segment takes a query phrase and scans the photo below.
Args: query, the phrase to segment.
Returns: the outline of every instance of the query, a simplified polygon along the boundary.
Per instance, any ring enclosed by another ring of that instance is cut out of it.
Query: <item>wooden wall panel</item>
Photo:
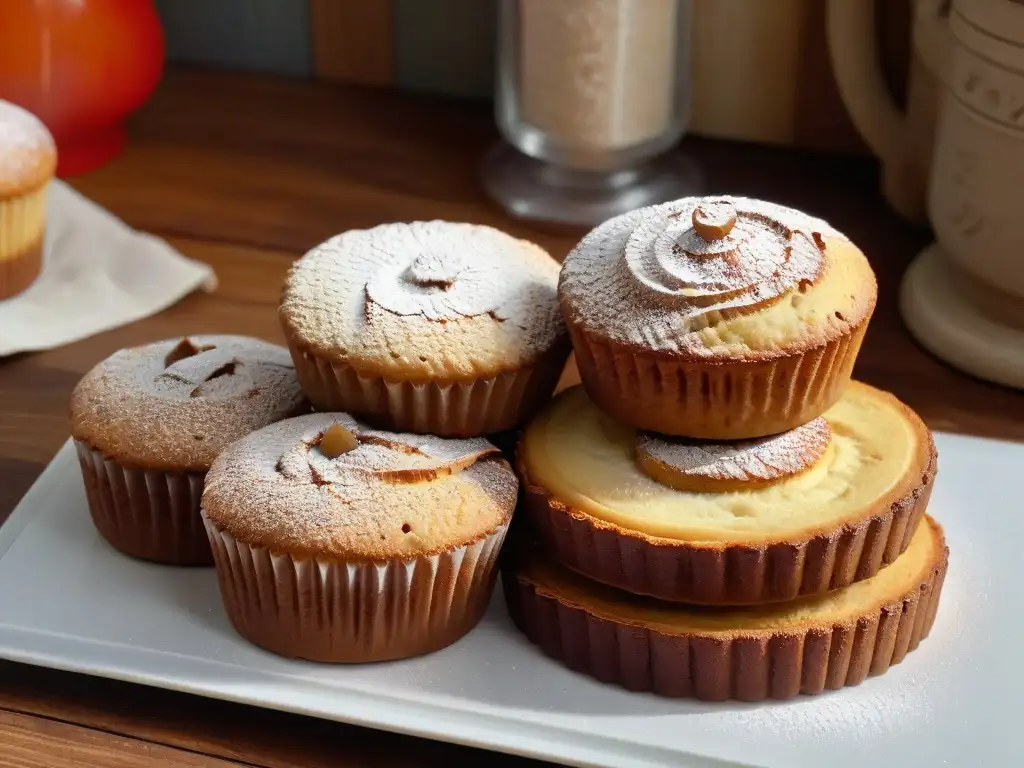
[[[705,136],[842,151],[865,150],[851,122],[836,88],[827,47],[824,0],[693,0],[693,133]],[[496,0],[308,0],[315,75],[360,84],[392,86],[449,95],[490,97],[491,73],[481,63],[493,56],[494,14],[473,3],[493,4]],[[901,98],[910,44],[910,0],[862,0],[877,3],[882,64],[897,96]]]
[[[383,86],[393,84],[395,67],[394,40],[394,0],[309,0],[310,30],[312,39],[314,74],[319,77],[361,84]]]
[[[156,8],[163,24],[169,61],[234,70],[303,77],[308,77],[312,72],[309,8],[306,2],[292,0],[156,0]]]
[[[865,149],[843,106],[833,75],[825,30],[825,0],[772,0],[756,4],[750,0],[694,0],[693,43],[694,68],[692,132],[703,136],[844,151]],[[900,93],[905,75],[910,36],[909,27],[910,8],[908,0],[862,0],[877,3],[882,66]]]

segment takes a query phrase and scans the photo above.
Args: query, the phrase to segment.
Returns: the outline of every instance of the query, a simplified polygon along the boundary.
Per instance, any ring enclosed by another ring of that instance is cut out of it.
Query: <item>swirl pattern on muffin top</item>
[[[515,507],[519,480],[496,448],[483,438],[457,439],[376,430],[344,413],[317,413],[276,422],[241,439],[222,452],[208,475],[203,496],[203,507],[217,526],[250,543],[278,547],[295,555],[303,553],[380,560],[441,551],[473,542],[507,524]],[[338,426],[355,437],[338,456],[320,448],[327,434]]]
[[[300,482],[310,482],[319,486],[338,486],[350,495],[361,488],[365,490],[368,483],[414,483],[456,473],[485,456],[499,453],[498,449],[483,438],[454,440],[425,435],[380,431],[369,428],[347,414],[337,413],[329,417],[333,424],[339,425],[354,437],[354,447],[336,456],[327,455],[319,446],[327,431],[323,419],[309,421],[309,426],[298,439],[286,444],[277,461],[276,470],[286,478]]]
[[[390,228],[385,244],[361,239],[350,252],[352,260],[364,260],[368,268],[366,288],[367,300],[396,315],[421,315],[429,320],[442,321],[491,313],[497,319],[506,320],[514,314],[515,295],[510,292],[516,281],[506,274],[502,262],[508,246],[494,231],[479,227],[459,232],[427,223],[414,223],[407,226]]]
[[[360,371],[444,376],[495,373],[535,360],[564,338],[565,331],[557,301],[558,264],[540,247],[485,226],[439,221],[384,224],[371,229],[347,231],[319,245],[295,264],[287,279],[281,309],[282,323],[294,346],[340,356]]]
[[[679,309],[757,308],[803,281],[814,281],[822,269],[822,253],[812,234],[805,233],[755,209],[737,210],[730,201],[720,200],[709,203],[648,211],[637,223],[628,236],[623,251],[627,269],[637,281],[657,294],[670,297]]]
[[[72,434],[106,455],[125,461],[142,463],[153,468],[206,469],[224,446],[258,428],[308,410],[287,349],[257,339],[231,335],[200,335],[164,341],[117,352],[92,369],[77,386],[72,396]]]
[[[603,331],[613,340],[641,344],[659,349],[692,347],[694,340],[685,337],[723,320],[758,312],[794,291],[803,292],[820,280],[826,265],[826,236],[842,237],[825,222],[786,207],[751,199],[725,196],[685,199],[633,211],[610,220],[591,232],[566,259],[561,278],[560,292],[566,311],[585,319],[586,325]]]

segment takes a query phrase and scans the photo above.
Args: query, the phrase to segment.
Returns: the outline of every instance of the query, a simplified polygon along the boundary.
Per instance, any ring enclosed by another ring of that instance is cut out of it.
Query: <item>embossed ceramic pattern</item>
[[[950,24],[953,40],[949,90],[941,114],[929,201],[929,211],[937,241],[918,257],[907,272],[901,291],[901,311],[912,333],[923,345],[952,364],[975,375],[1008,386],[1024,388],[1024,234],[1024,220],[1020,213],[1021,181],[1024,176],[1024,5],[1010,0],[962,0],[953,4]]]
[[[937,239],[951,262],[991,287],[1024,299],[1024,220],[1021,216],[1021,181],[1024,177],[1024,6],[1004,0],[984,0],[956,5],[951,22],[956,41],[950,79],[949,101],[941,116],[938,147],[929,204]]]

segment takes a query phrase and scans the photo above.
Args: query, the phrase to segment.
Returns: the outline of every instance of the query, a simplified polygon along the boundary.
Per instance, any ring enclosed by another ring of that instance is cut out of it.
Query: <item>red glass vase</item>
[[[125,118],[145,102],[161,77],[165,51],[162,28],[152,0],[4,0],[0,15],[0,98],[14,102],[35,113],[53,133],[59,149],[58,176],[70,176],[92,170],[116,156],[126,144]]]

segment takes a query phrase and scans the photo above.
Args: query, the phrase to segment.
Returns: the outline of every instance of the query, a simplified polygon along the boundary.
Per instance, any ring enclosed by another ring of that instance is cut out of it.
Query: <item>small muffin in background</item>
[[[250,337],[215,335],[175,339],[119,351],[92,369],[77,385],[71,399],[72,433],[80,461],[90,511],[95,525],[107,541],[123,553],[146,560],[175,565],[210,565],[213,559],[200,515],[200,498],[207,469],[225,446],[262,426],[308,411],[287,349]]]
[[[582,380],[595,404],[618,420],[646,430],[684,437],[718,440],[748,439],[788,431],[816,418],[842,397],[876,302],[876,279],[866,257],[854,244],[823,221],[783,206],[746,198],[714,197],[683,199],[626,213],[597,227],[565,258],[558,291]]]
[[[283,656],[327,662],[368,662],[410,657],[435,651],[456,641],[478,624],[486,609],[496,580],[498,556],[517,501],[518,479],[498,450],[484,438],[458,439],[374,430],[343,413],[315,413],[276,423],[244,437],[220,453],[207,477],[202,503],[226,612],[237,631],[252,643]]]
[[[17,295],[30,286],[41,272],[46,218],[46,200],[48,186],[54,175],[57,162],[57,150],[51,134],[40,120],[23,108],[0,99],[0,300]]]
[[[558,264],[540,247],[485,226],[433,221],[385,224],[368,230],[347,231],[316,247],[293,266],[285,284],[280,316],[303,390],[318,411],[346,411],[380,428],[467,438],[501,431],[522,424],[551,396],[570,350],[557,299]]]

